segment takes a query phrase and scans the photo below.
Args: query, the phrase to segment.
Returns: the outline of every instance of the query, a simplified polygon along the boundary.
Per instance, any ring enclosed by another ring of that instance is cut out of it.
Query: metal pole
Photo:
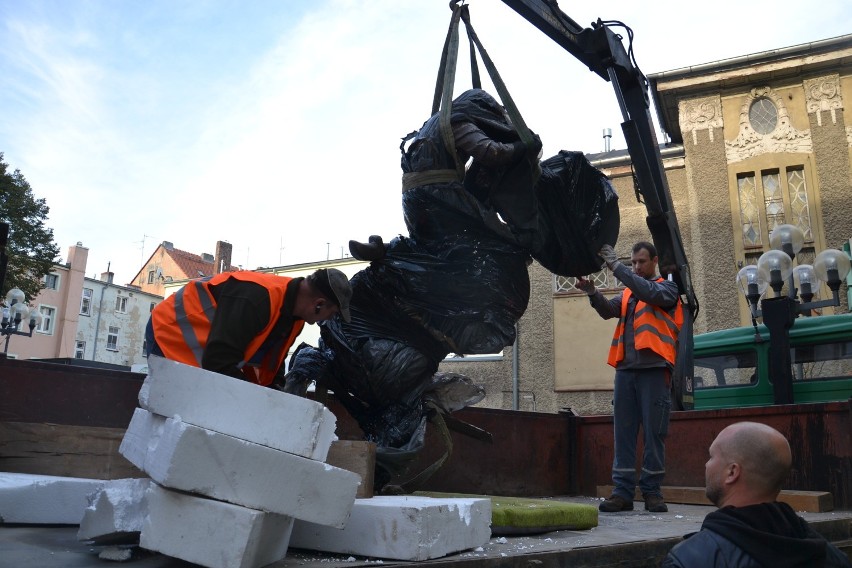
[[[793,381],[790,350],[789,333],[797,314],[797,301],[789,296],[783,296],[763,300],[761,307],[764,323],[769,330],[770,336],[769,361],[769,373],[774,391],[774,404],[790,404],[794,403],[793,388]]]
[[[519,355],[519,327],[516,321],[515,328],[515,332],[516,336],[513,345],[513,359],[512,364],[513,378],[513,410],[519,410],[519,363],[518,359]]]

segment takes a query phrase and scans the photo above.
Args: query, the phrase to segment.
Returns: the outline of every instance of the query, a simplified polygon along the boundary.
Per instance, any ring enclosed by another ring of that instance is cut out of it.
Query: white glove
[[[604,261],[609,269],[612,270],[616,267],[619,262],[619,259],[612,246],[608,245],[603,245],[600,250],[598,254]]]

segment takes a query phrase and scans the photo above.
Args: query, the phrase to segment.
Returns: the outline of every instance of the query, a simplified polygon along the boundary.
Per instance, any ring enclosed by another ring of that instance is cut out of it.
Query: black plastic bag
[[[532,256],[551,272],[564,276],[584,276],[600,270],[602,262],[597,253],[604,244],[614,245],[617,240],[620,223],[617,194],[605,176],[590,164],[582,153],[563,151],[542,162],[542,174],[536,187],[540,219],[541,243]]]

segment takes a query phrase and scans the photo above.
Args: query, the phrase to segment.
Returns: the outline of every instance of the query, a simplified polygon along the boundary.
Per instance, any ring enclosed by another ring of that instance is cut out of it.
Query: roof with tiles
[[[171,249],[165,249],[165,254],[171,257],[180,270],[182,271],[184,276],[189,279],[213,275],[215,270],[214,262],[205,260],[199,255],[178,249],[173,248]]]

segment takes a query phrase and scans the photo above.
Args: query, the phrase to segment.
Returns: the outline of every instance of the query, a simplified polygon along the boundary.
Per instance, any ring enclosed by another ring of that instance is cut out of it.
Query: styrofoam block
[[[0,472],[0,522],[9,523],[44,524],[69,524],[76,525],[80,523],[88,503],[88,495],[97,491],[103,486],[105,480]]]
[[[211,568],[255,568],[275,562],[285,557],[293,525],[292,517],[259,511],[202,497],[180,493],[152,484],[147,493],[148,513],[143,524],[140,540],[141,547]]]
[[[341,527],[345,525],[355,499],[360,477],[352,472],[202,428],[137,408],[119,449],[122,455],[161,485],[206,496],[251,508],[291,516],[320,524]]]
[[[149,371],[139,395],[139,405],[153,413],[169,417],[178,417],[181,421],[283,451],[321,461],[326,459],[331,442],[335,440],[336,416],[321,404],[301,397],[151,355],[148,360]]]
[[[340,530],[296,520],[290,542],[291,547],[392,559],[417,561],[441,557],[451,553],[480,546],[488,542],[490,537],[491,503],[489,499],[437,498],[406,496],[379,496],[368,499],[357,499],[345,529]]]
[[[94,494],[89,495],[89,504],[84,513],[77,536],[78,540],[90,540],[98,544],[107,544],[137,541],[147,511],[145,493],[152,482],[148,479],[119,479],[105,482],[102,488]]]

